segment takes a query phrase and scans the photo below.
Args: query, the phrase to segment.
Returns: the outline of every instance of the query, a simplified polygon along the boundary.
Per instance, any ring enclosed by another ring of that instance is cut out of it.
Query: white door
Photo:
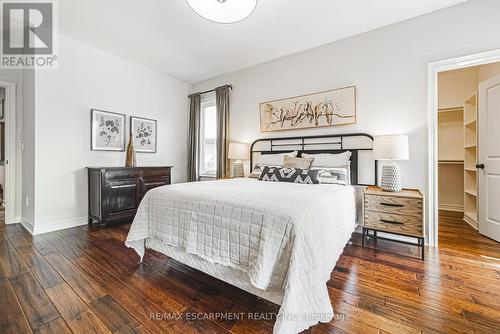
[[[479,161],[477,166],[479,175],[479,232],[483,235],[500,242],[500,76],[495,77],[479,85],[479,98],[478,102],[479,106]]]

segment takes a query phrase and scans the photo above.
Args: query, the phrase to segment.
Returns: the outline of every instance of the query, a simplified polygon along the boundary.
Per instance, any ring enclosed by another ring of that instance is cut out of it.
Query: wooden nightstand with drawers
[[[373,237],[374,240],[381,239],[404,243],[417,246],[421,248],[421,259],[424,260],[424,248],[425,244],[423,220],[423,205],[424,199],[422,194],[419,190],[409,189],[405,189],[400,192],[385,192],[381,188],[371,186],[364,189],[363,210],[364,216],[362,234],[362,246],[365,247],[365,237]],[[418,239],[416,243],[385,238],[378,236],[377,232],[386,233]]]

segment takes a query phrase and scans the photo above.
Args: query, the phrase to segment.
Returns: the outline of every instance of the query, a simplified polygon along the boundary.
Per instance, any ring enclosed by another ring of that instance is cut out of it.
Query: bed
[[[247,178],[177,184],[157,188],[148,192],[142,201],[128,235],[126,245],[133,248],[142,259],[147,248],[156,250],[178,261],[282,306],[274,327],[274,333],[298,333],[319,322],[329,322],[334,317],[326,284],[337,261],[356,226],[357,189],[365,179],[372,185],[376,179],[376,164],[372,156],[373,138],[365,134],[348,134],[349,135],[274,138],[258,140],[251,145],[251,167],[255,158],[261,155],[289,152],[294,149],[300,154],[351,152],[350,169],[352,185],[320,184],[313,185],[278,182],[267,182]]]

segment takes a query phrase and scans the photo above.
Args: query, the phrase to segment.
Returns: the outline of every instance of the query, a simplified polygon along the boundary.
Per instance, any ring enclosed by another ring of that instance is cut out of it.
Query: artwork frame
[[[140,117],[132,116],[130,118],[130,130],[132,137],[135,150],[138,153],[157,153],[157,120]],[[147,138],[143,138],[144,134],[148,134]],[[145,140],[150,142],[144,143]],[[147,128],[149,124],[150,128]],[[140,123],[142,125],[137,125]]]
[[[98,109],[91,109],[91,115],[90,119],[91,127],[91,140],[90,147],[92,151],[112,151],[121,152],[125,151],[126,131],[126,115]],[[105,124],[109,121],[116,123],[114,124]]]
[[[285,131],[356,124],[357,120],[357,105],[356,97],[357,95],[356,86],[348,86],[340,88],[286,98],[259,103],[260,123],[260,132],[266,132]]]

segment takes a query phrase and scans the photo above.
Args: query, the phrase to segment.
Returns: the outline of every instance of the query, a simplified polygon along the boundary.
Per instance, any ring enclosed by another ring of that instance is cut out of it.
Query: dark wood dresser
[[[88,178],[89,224],[95,223],[99,226],[104,226],[131,222],[135,216],[138,207],[146,192],[154,188],[170,184],[171,182],[171,166],[164,167],[88,167]]]

